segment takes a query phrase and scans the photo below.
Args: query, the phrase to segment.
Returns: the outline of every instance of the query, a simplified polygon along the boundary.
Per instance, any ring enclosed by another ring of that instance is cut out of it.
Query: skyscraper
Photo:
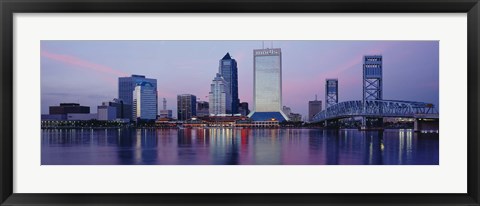
[[[209,93],[209,111],[210,115],[217,115],[226,114],[229,112],[227,111],[232,111],[232,107],[231,100],[228,87],[228,83],[225,80],[221,75],[217,73],[215,78],[212,81],[211,85],[211,89]]]
[[[182,95],[177,95],[177,116],[178,120],[180,120],[184,121],[189,119],[196,115],[196,96],[191,94],[180,94]]]
[[[254,105],[253,112],[248,116],[255,121],[265,121],[274,119],[281,122],[289,119],[282,111],[282,63],[281,48],[275,48],[273,49],[258,49],[253,51],[254,63]]]
[[[150,120],[155,120],[157,117],[157,91],[153,84],[149,82],[142,82],[137,84],[132,94],[133,98],[133,111],[135,119]]]
[[[226,82],[226,84],[228,92],[227,101],[230,102],[231,106],[227,107],[227,111],[225,112],[228,114],[237,114],[238,112],[239,103],[238,92],[238,72],[237,63],[235,59],[232,59],[229,53],[227,53],[219,62],[219,72]]]
[[[156,92],[157,88],[157,80],[155,79],[146,78],[145,76],[141,75],[133,75],[130,77],[120,77],[118,81],[118,95],[119,99],[123,101],[123,103],[129,107],[129,108],[125,110],[132,111],[133,111],[133,92],[137,84],[144,82],[148,82],[152,84]],[[135,119],[133,112],[129,116],[130,119]],[[158,109],[158,97],[156,97],[156,105]]]
[[[308,106],[308,121],[312,121],[313,116],[318,113],[322,110],[322,102],[316,99],[312,101],[309,101]]]
[[[325,88],[325,108],[327,108],[333,105],[338,103],[338,79],[326,79]]]

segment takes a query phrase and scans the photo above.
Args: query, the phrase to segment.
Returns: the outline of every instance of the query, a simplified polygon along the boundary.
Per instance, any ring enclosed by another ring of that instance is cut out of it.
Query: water
[[[402,129],[379,131],[337,130],[305,129],[244,129],[236,128],[160,129],[42,129],[41,158],[42,165],[400,165],[439,165],[439,134],[424,134]]]

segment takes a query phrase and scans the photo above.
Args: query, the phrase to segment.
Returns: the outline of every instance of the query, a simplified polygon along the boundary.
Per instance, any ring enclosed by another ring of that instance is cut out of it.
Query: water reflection
[[[42,165],[66,165],[70,164],[79,165],[131,165],[135,164],[146,165],[382,165],[399,164],[408,165],[421,164],[434,165],[438,164],[438,134],[423,134],[415,133],[411,130],[360,131],[356,130],[285,129],[240,129],[224,128],[192,129],[124,129],[42,129]]]

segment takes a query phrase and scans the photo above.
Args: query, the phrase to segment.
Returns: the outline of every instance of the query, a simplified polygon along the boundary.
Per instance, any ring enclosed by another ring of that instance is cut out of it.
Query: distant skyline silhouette
[[[300,113],[304,118],[308,112],[308,101],[314,100],[316,94],[325,108],[325,78],[339,78],[339,101],[358,100],[362,99],[362,56],[367,55],[383,55],[383,99],[418,101],[434,103],[438,111],[439,105],[439,41],[433,41],[298,41],[184,41],[87,41],[43,40],[41,44],[41,114],[48,114],[48,107],[65,102],[72,102],[91,107],[91,113],[96,113],[98,104],[118,97],[118,77],[128,76],[135,74],[157,79],[158,87],[159,107],[161,108],[163,98],[167,98],[167,109],[171,109],[176,117],[176,98],[178,94],[194,94],[202,101],[208,101],[208,94],[212,80],[218,72],[219,61],[228,51],[238,64],[238,86],[240,102],[249,102],[250,111],[253,109],[253,50],[261,48],[282,48],[282,57],[283,105],[291,107],[293,113]]]

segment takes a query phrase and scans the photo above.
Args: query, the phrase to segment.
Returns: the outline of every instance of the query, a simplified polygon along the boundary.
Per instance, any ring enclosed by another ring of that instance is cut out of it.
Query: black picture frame
[[[479,58],[480,38],[479,33],[480,7],[479,0],[356,0],[302,0],[298,1],[292,0],[142,0],[86,0],[82,1],[74,0],[0,0],[1,18],[0,58],[1,68],[0,112],[1,116],[0,139],[0,198],[1,205],[225,205],[229,204],[236,205],[371,205],[375,204],[396,205],[480,205],[479,180],[479,151],[480,147],[478,133],[479,127],[478,123],[479,73]],[[258,12],[277,13],[337,12],[354,13],[370,12],[375,13],[416,13],[420,12],[433,13],[467,13],[468,23],[468,149],[468,192],[464,194],[61,194],[25,194],[13,193],[13,137],[13,109],[16,105],[13,101],[13,13],[102,13],[120,12],[133,13],[158,12],[174,13],[225,12],[252,13]]]

